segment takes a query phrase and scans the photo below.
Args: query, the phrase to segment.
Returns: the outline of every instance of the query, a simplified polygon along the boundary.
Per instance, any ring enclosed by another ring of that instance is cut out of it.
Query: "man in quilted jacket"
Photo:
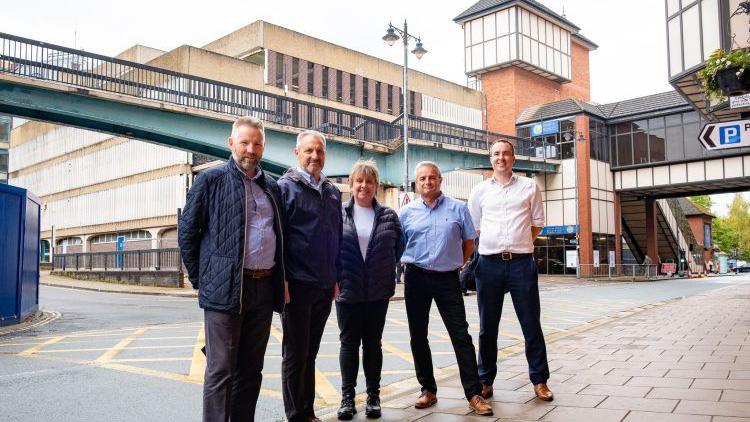
[[[322,173],[325,161],[326,140],[323,134],[310,130],[299,133],[294,151],[299,165],[289,169],[279,180],[284,210],[285,266],[289,289],[290,300],[282,316],[283,334],[282,385],[285,412],[289,421],[317,421],[314,411],[315,385],[315,363],[325,325],[331,310],[337,284],[342,227],[341,193]]]
[[[179,247],[192,286],[199,291],[199,306],[204,309],[207,364],[203,392],[203,421],[253,421],[261,384],[265,350],[269,337],[273,311],[282,312],[285,302],[285,276],[284,271],[281,196],[276,182],[262,170],[259,164],[264,150],[265,136],[262,122],[252,117],[241,117],[234,122],[228,144],[232,153],[227,163],[200,173],[188,193],[185,207],[179,223]]]

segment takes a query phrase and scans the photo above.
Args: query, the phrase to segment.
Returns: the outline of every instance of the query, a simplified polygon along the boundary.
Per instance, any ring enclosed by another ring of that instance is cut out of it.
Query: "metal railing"
[[[150,249],[126,251],[96,252],[90,252],[59,254],[55,254],[52,260],[52,269],[66,271],[159,271],[164,270],[181,271],[182,265],[179,248],[167,248],[165,249]]]
[[[401,136],[398,118],[393,122],[270,93],[138,63],[20,37],[0,32],[0,72],[60,83],[77,87],[104,91],[235,116],[252,115],[265,121],[303,129],[314,129],[329,135],[336,135],[391,146],[398,143]],[[484,148],[495,139],[514,137],[414,116],[410,128],[412,138],[448,144]],[[546,151],[544,142],[518,139],[520,150],[518,154],[539,157],[538,151]]]
[[[648,265],[634,264],[620,264],[612,266],[606,263],[602,263],[597,266],[593,264],[579,264],[579,274],[581,278],[598,278],[629,279],[634,280],[641,279],[655,279],[659,274],[658,269],[658,265],[652,264]]]

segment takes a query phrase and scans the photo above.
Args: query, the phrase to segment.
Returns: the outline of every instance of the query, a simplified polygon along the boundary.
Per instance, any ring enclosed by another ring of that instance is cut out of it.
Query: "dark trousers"
[[[342,380],[342,397],[354,399],[359,366],[359,348],[362,343],[362,358],[367,390],[368,395],[379,396],[380,383],[383,358],[381,342],[389,300],[384,300],[352,304],[336,302],[336,308],[341,344],[339,356]]]
[[[509,291],[525,340],[525,350],[528,363],[530,380],[533,384],[546,383],[549,377],[549,372],[545,342],[540,321],[540,306],[537,268],[532,256],[504,261],[496,257],[480,255],[475,273],[477,288],[477,297],[480,319],[479,350],[478,366],[480,378],[483,384],[492,385],[497,373],[497,354],[498,350],[497,339],[505,292]]]
[[[273,283],[270,278],[258,279],[244,278],[243,283],[243,314],[239,315],[205,310],[206,366],[203,393],[203,421],[254,421],[255,409],[261,387],[264,356],[269,337],[273,311]]]
[[[481,393],[481,386],[478,376],[475,349],[470,335],[457,270],[442,273],[426,272],[413,265],[407,265],[405,275],[405,301],[411,341],[411,347],[417,378],[423,391],[438,392],[434,376],[432,359],[428,339],[429,314],[432,302],[434,300],[448,333],[456,355],[462,385],[467,399]]]
[[[282,359],[282,387],[285,412],[289,421],[305,421],[314,415],[315,381],[315,362],[326,323],[331,310],[333,290],[317,288],[289,282],[290,302],[286,307],[282,319],[283,330]]]

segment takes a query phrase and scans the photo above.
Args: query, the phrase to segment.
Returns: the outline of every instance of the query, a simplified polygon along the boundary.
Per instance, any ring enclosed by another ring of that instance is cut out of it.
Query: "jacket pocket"
[[[235,276],[235,263],[233,258],[216,255],[212,255],[208,267],[208,279],[206,285],[206,299],[216,305],[226,305],[230,303],[231,298],[233,291],[233,287]]]

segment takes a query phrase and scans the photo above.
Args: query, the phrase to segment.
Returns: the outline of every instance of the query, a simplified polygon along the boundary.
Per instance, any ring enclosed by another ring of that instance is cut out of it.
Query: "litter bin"
[[[27,317],[37,312],[38,308],[39,278],[40,202],[36,196],[24,189],[0,183],[0,326],[11,325],[22,321]]]

